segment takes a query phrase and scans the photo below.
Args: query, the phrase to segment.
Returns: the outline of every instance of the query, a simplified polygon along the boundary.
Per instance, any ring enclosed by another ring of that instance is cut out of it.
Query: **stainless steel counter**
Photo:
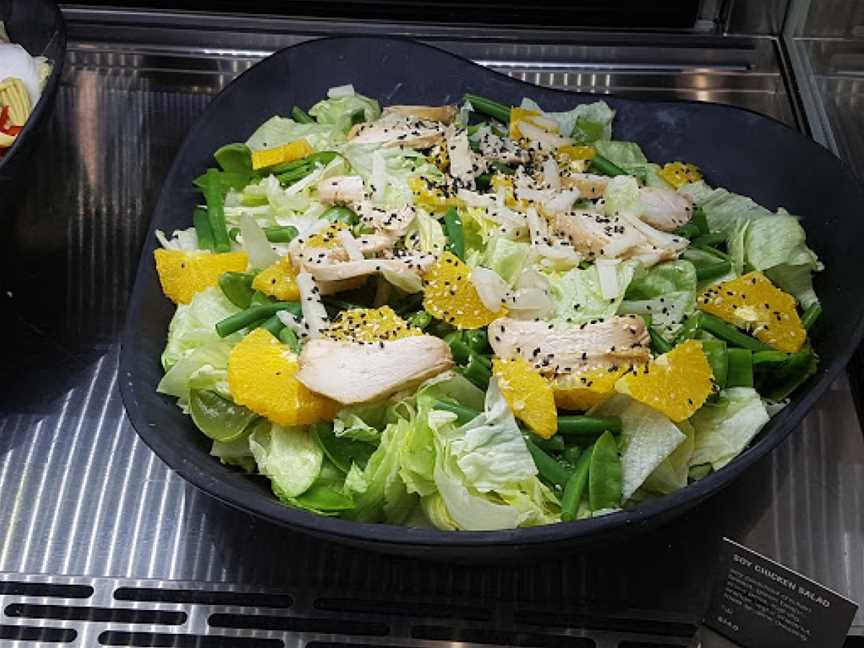
[[[262,56],[279,47],[333,31],[392,31],[392,26],[194,16],[105,14],[70,8],[70,55],[54,118],[16,210],[1,217],[8,223],[3,278],[4,352],[0,422],[0,639],[51,639],[71,645],[332,646],[346,644],[443,646],[457,640],[471,644],[621,647],[686,645],[705,604],[719,541],[725,534],[860,601],[864,600],[864,443],[845,379],[834,386],[789,440],[718,497],[670,526],[637,541],[590,554],[550,557],[548,563],[477,568],[426,564],[363,553],[292,533],[229,509],[189,487],[144,447],[126,420],[117,389],[117,341],[144,232],[162,180],[182,138],[215,92]],[[486,32],[406,26],[401,30],[528,81],[576,90],[690,98],[743,105],[805,129],[804,115],[775,39],[738,37]],[[864,612],[859,612],[853,634],[864,636]]]

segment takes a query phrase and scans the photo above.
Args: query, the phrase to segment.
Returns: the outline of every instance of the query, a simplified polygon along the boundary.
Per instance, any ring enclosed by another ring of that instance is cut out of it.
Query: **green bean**
[[[780,364],[787,361],[791,355],[780,351],[760,351],[762,352],[753,353],[752,358],[752,362],[753,366],[769,364]]]
[[[464,233],[461,220],[456,209],[452,206],[446,213],[444,218],[445,224],[445,230],[448,240],[448,249],[460,259],[464,260],[465,254]]]
[[[691,221],[698,229],[701,235],[705,236],[710,234],[709,226],[704,211],[699,207],[694,209]]]
[[[542,478],[552,484],[564,488],[571,475],[571,473],[556,460],[536,445],[533,439],[525,438],[526,445],[533,459],[539,473]]]
[[[359,218],[353,210],[347,207],[341,206],[334,206],[329,208],[322,214],[322,218],[334,222],[340,222],[346,225],[351,226],[355,225],[359,223]]]
[[[480,412],[453,402],[436,400],[433,405],[433,409],[451,412],[457,415],[456,421],[461,424],[464,424],[472,420],[478,416]]]
[[[481,355],[473,352],[469,352],[469,360],[462,373],[467,378],[477,386],[485,391],[488,387],[489,382],[491,379],[491,369],[487,365],[488,359]]]
[[[207,215],[207,211],[201,207],[196,207],[193,213],[193,221],[196,232],[198,248],[204,250],[213,250],[213,241],[212,232]]]
[[[509,124],[510,118],[510,108],[504,104],[475,94],[466,93],[463,98],[469,102],[475,111],[489,116],[505,124]]]
[[[681,329],[676,337],[675,343],[677,344],[686,340],[695,338],[701,329],[701,319],[699,313],[695,313],[686,319],[682,325]]]
[[[295,226],[281,226],[267,227],[263,228],[267,240],[271,242],[282,243],[287,243],[292,241],[299,233]]]
[[[701,312],[699,315],[702,328],[707,331],[735,346],[755,351],[762,351],[773,350],[770,346],[740,331],[733,326],[707,313]]]
[[[270,173],[275,174],[286,173],[300,169],[310,167],[314,168],[315,164],[326,165],[334,159],[340,154],[335,151],[323,151],[311,154],[303,158],[280,164],[270,169]]]
[[[290,328],[286,326],[281,329],[278,334],[280,341],[290,347],[292,351],[297,355],[300,351],[300,343],[294,331]]]
[[[218,282],[219,286],[226,298],[236,306],[244,309],[249,307],[253,296],[255,292],[252,287],[254,279],[254,275],[250,273],[231,272],[227,272],[220,275]]]
[[[713,247],[702,245],[691,245],[687,250],[698,250],[718,259],[725,261],[731,262],[731,256],[715,247]],[[695,264],[698,268],[698,264]]]
[[[292,107],[291,113],[290,113],[295,122],[307,124],[311,123],[315,123],[315,120],[307,113],[302,109],[296,105]]]
[[[808,331],[815,323],[819,318],[822,312],[822,309],[819,303],[813,303],[805,310],[801,318],[802,325]]]
[[[453,357],[457,364],[463,364],[468,362],[471,352],[471,350],[463,339],[461,332],[454,332],[445,335],[443,339],[450,347]]]
[[[276,337],[279,337],[279,335],[284,326],[278,316],[274,315],[261,322],[257,328],[262,328],[268,331]]]
[[[701,281],[713,279],[728,274],[731,270],[731,262],[727,260],[716,263],[696,266],[696,273],[697,279]]]
[[[252,296],[250,303],[250,306],[256,306],[267,305],[273,303],[268,296],[261,292],[256,290]]]
[[[575,465],[575,469],[573,473],[565,484],[564,491],[561,502],[561,517],[563,521],[572,521],[576,519],[578,508],[589,480],[590,464],[593,453],[591,448],[590,448],[579,457]]]
[[[649,326],[648,329],[652,348],[656,353],[663,354],[671,351],[673,347],[654,326]]]
[[[244,328],[248,327],[261,320],[271,317],[280,311],[286,310],[299,317],[301,313],[300,303],[296,302],[275,302],[257,306],[252,306],[240,312],[230,316],[222,320],[215,325],[216,330],[220,337],[225,337]]]
[[[753,368],[753,354],[749,349],[729,348],[727,351],[727,357],[728,367],[726,381],[726,387],[752,387],[754,383]]]
[[[410,326],[423,330],[424,330],[432,323],[433,316],[424,310],[422,311],[418,311],[414,313],[407,318]]]
[[[488,342],[488,336],[486,330],[482,329],[464,331],[462,336],[464,341],[471,350],[481,354],[485,354],[490,350]]]
[[[591,161],[591,168],[596,171],[604,175],[613,176],[627,175],[626,171],[605,157],[599,154],[595,154]]]
[[[589,504],[592,511],[619,507],[622,494],[622,469],[617,442],[611,432],[607,431],[602,434],[595,443],[591,453],[589,468]]]
[[[483,191],[488,190],[491,186],[492,174],[481,174],[476,177],[475,183],[476,182],[477,189]]]
[[[350,117],[352,126],[366,121],[365,110],[361,108],[353,112]]]
[[[685,238],[692,240],[696,238],[700,235],[700,231],[698,226],[691,221],[688,223],[676,229],[674,232],[675,235],[680,237]]]
[[[562,454],[562,458],[572,465],[576,465],[577,461],[583,453],[582,448],[577,445],[572,445],[565,447]]]
[[[208,170],[205,180],[204,194],[207,205],[207,218],[210,226],[213,242],[213,248],[216,253],[229,252],[231,248],[224,217],[224,204],[216,170]]]
[[[505,175],[514,175],[517,171],[511,166],[499,161],[491,161],[491,167],[498,173]]]
[[[709,234],[704,234],[697,237],[691,241],[691,245],[706,247],[715,247],[720,244],[724,244],[726,241],[726,235],[721,233],[707,233]]]
[[[596,440],[603,432],[608,430],[617,433],[621,431],[621,419],[617,417],[600,417],[585,415],[567,415],[557,417],[557,433],[567,436],[569,440],[574,441],[581,445],[587,445]]]
[[[238,238],[241,233],[240,227],[233,227],[228,230],[228,235],[230,240],[234,242],[238,242]]]
[[[702,340],[702,349],[711,367],[715,382],[720,390],[726,386],[728,373],[728,355],[725,341],[716,339]]]
[[[539,448],[549,453],[561,453],[565,448],[563,437],[557,435],[553,436],[548,439],[543,438],[533,434],[530,438]],[[563,456],[561,459],[567,463]]]

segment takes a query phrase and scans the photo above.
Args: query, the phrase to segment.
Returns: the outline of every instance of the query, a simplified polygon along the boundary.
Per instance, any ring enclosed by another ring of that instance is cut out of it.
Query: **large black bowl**
[[[213,150],[226,143],[245,140],[258,124],[275,114],[285,115],[293,104],[307,106],[321,98],[329,87],[347,83],[384,104],[457,102],[467,90],[511,103],[530,95],[546,109],[565,109],[598,97],[535,87],[488,70],[437,49],[403,39],[346,37],[307,42],[278,52],[247,71],[215,98],[187,137],[163,187],[137,275],[121,358],[121,387],[128,415],[141,437],[171,467],[197,487],[231,505],[301,531],[374,550],[434,559],[468,561],[551,555],[561,551],[583,549],[627,538],[672,519],[721,490],[761,457],[777,446],[795,427],[845,365],[863,332],[864,293],[857,284],[864,273],[864,257],[851,247],[864,238],[864,193],[843,164],[826,150],[781,123],[746,110],[706,103],[641,101],[603,96],[618,111],[614,127],[616,139],[639,141],[649,159],[661,162],[682,159],[698,164],[712,183],[749,196],[772,209],[782,205],[804,219],[810,243],[827,265],[816,281],[825,312],[812,334],[822,359],[818,374],[796,393],[791,404],[770,421],[757,441],[730,465],[689,487],[631,510],[586,521],[526,529],[485,532],[445,532],[349,522],[314,515],[279,504],[263,483],[221,466],[208,452],[210,443],[170,399],[155,392],[162,373],[159,360],[174,307],[161,293],[151,254],[157,243],[151,231],[189,227],[196,196],[191,181],[210,164]]]
[[[0,0],[0,20],[4,21],[10,39],[25,48],[31,56],[44,56],[52,62],[53,69],[40,97],[25,125],[11,148],[0,161],[0,207],[14,195],[13,181],[20,176],[44,126],[52,110],[63,68],[66,45],[66,34],[65,21],[56,3],[51,0]]]

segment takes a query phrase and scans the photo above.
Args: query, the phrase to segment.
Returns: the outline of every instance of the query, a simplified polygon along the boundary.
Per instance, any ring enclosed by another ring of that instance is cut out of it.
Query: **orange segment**
[[[590,409],[605,399],[614,392],[615,384],[619,378],[627,372],[627,367],[598,367],[585,370],[578,373],[557,378],[553,384],[554,395],[556,404],[560,409],[568,410],[583,411]]]
[[[706,290],[697,300],[698,307],[704,311],[748,331],[758,339],[784,352],[798,352],[806,339],[806,332],[799,318],[794,297],[776,287],[760,272],[752,272],[735,279],[717,284]]]
[[[265,149],[252,151],[251,155],[252,167],[255,170],[271,167],[304,158],[312,153],[313,149],[306,139],[299,139],[284,145]]]
[[[228,364],[228,383],[234,402],[244,406],[275,423],[285,426],[310,424],[322,420],[332,420],[340,406],[335,402],[310,391],[294,377],[299,368],[296,356],[265,329],[259,328],[251,332],[232,349]]]
[[[505,205],[511,208],[517,208],[522,210],[526,210],[530,203],[526,200],[516,200],[515,195],[513,181],[511,177],[503,174],[497,173],[491,178],[491,186],[497,195],[498,191],[503,191],[504,197]]]
[[[217,284],[219,276],[226,272],[244,272],[248,264],[248,256],[245,252],[215,253],[195,251],[160,249],[153,250],[156,267],[163,293],[175,303],[189,303],[196,293]]]
[[[456,197],[449,192],[421,177],[417,176],[413,176],[408,179],[408,184],[413,195],[415,204],[424,207],[433,212],[446,210],[450,207],[460,207],[464,206],[464,201]]]
[[[699,181],[702,177],[700,170],[693,164],[678,161],[665,164],[657,174],[676,189],[686,184]]]
[[[615,386],[616,390],[661,412],[675,422],[679,422],[688,418],[703,405],[713,387],[713,376],[710,366],[699,342],[695,340],[688,340],[667,353],[656,358],[645,368],[626,375],[619,379]]]
[[[515,140],[522,138],[522,134],[519,128],[519,122],[527,122],[537,127],[550,132],[557,132],[560,130],[557,125],[553,126],[549,124],[549,119],[541,116],[539,112],[519,107],[511,107],[510,112],[510,118],[509,133],[511,138]]]
[[[338,222],[329,225],[319,232],[311,236],[305,241],[304,245],[308,247],[330,249],[341,246],[341,240],[339,236],[339,232],[347,227],[344,223]]]
[[[340,312],[325,332],[324,336],[337,341],[370,342],[393,340],[423,334],[419,329],[411,327],[388,306],[383,306],[376,309],[354,309]]]
[[[555,153],[557,161],[562,164],[572,161],[583,160],[591,160],[596,154],[596,149],[592,146],[566,145],[558,148]]]
[[[300,298],[299,291],[296,281],[296,276],[290,258],[284,256],[278,261],[257,274],[251,286],[262,293],[284,301],[295,301]]]
[[[445,252],[433,266],[424,274],[424,298],[423,303],[425,310],[438,319],[445,321],[461,329],[473,329],[485,326],[506,313],[504,309],[494,312],[485,307],[470,279],[471,269],[451,252]]]
[[[557,432],[557,412],[552,387],[524,358],[518,357],[511,360],[493,359],[493,371],[502,394],[514,415],[525,423],[534,432],[546,440]]]

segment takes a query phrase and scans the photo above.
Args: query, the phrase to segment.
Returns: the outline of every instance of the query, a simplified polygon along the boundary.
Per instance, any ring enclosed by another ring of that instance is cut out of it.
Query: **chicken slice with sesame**
[[[304,267],[316,280],[325,281],[340,281],[357,277],[386,273],[414,273],[419,278],[435,263],[435,257],[430,254],[419,253],[386,259],[365,259],[361,261],[348,261],[336,263],[325,263],[305,262]]]
[[[507,317],[493,321],[488,327],[488,337],[496,356],[506,360],[521,356],[532,364],[541,374],[550,376],[574,373],[588,368],[638,365],[648,361],[650,338],[642,318],[630,315],[613,317],[579,325],[556,325],[540,320],[520,320]]]
[[[411,118],[419,120],[438,122],[445,124],[452,123],[458,113],[456,106],[452,105],[433,106],[423,105],[392,105],[384,108],[381,118],[386,119],[392,115]]]
[[[388,341],[368,343],[347,342],[324,339],[312,340],[305,345],[299,359],[300,370],[295,377],[310,390],[344,404],[363,403],[383,398],[403,389],[414,387],[425,380],[446,371],[454,366],[449,346],[442,339],[428,335],[419,335]]]
[[[603,197],[610,178],[606,176],[588,173],[573,173],[562,170],[560,182],[562,188],[574,188],[579,190],[581,198],[594,199]]]
[[[349,204],[359,202],[364,198],[364,186],[362,176],[335,176],[320,181],[317,186],[319,200],[325,204]]]
[[[637,229],[620,219],[606,216],[598,212],[583,210],[555,214],[552,229],[556,235],[570,242],[578,252],[590,258],[599,257],[615,258],[625,256],[631,249],[646,243],[646,239]]]
[[[356,144],[377,144],[384,148],[397,146],[414,149],[428,148],[438,143],[444,139],[445,127],[441,122],[417,119],[396,114],[392,114],[385,118],[380,118],[373,122],[366,122],[353,126],[346,137],[350,142]]]
[[[392,209],[388,209],[375,206],[368,202],[364,202],[357,206],[357,212],[362,223],[375,229],[378,234],[390,237],[397,238],[405,235],[409,227],[416,217],[416,210],[412,205],[406,205]]]
[[[690,221],[692,214],[692,200],[689,195],[680,193],[673,190],[660,187],[641,187],[639,191],[640,219],[655,228],[667,232],[671,232]]]

